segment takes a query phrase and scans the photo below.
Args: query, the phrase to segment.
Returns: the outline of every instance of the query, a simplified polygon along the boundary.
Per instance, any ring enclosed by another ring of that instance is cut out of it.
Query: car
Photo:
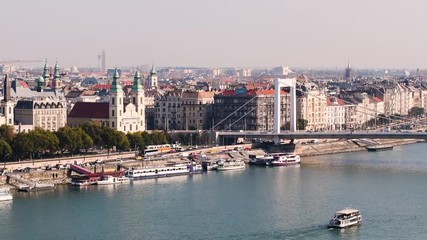
[[[104,163],[103,162],[103,160],[99,159],[98,159],[94,162],[98,164]]]

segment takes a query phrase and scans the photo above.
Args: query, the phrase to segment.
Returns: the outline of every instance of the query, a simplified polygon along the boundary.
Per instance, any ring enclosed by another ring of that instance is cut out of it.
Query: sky
[[[46,59],[53,64],[57,59],[61,66],[98,66],[98,53],[105,49],[107,67],[133,66],[153,63],[157,66],[219,67],[273,67],[282,65],[303,68],[345,68],[348,60],[353,68],[427,68],[427,12],[427,1],[423,0],[212,0],[80,0],[67,1],[47,0],[14,0],[2,2],[0,10],[0,61],[15,59],[25,60]]]

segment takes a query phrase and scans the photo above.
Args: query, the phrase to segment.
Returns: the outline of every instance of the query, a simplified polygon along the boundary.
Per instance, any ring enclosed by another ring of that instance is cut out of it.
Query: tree
[[[300,130],[305,130],[305,128],[306,128],[308,124],[308,120],[302,119],[297,119],[297,124],[296,122],[297,126],[297,129]]]
[[[34,144],[33,140],[29,134],[27,133],[18,133],[15,137],[12,144],[12,148],[13,152],[17,159],[22,159],[26,157],[28,157],[34,153]]]
[[[125,133],[124,133],[120,131],[115,131],[115,137],[116,145],[117,149],[126,151],[130,149],[130,144],[128,139]]]
[[[409,111],[408,116],[411,117],[417,117],[421,116],[425,114],[425,110],[424,108],[416,107],[412,107]]]
[[[12,141],[15,135],[13,126],[7,125],[6,126],[5,124],[0,126],[0,139],[2,139],[9,143],[9,144],[13,142]]]
[[[134,133],[128,133],[127,136],[129,142],[131,147],[135,147],[135,151],[137,149],[141,149],[141,150],[145,147],[144,142],[142,137],[141,132],[138,132]]]
[[[78,128],[78,133],[80,137],[81,143],[81,148],[85,149],[85,152],[87,152],[89,148],[93,147],[94,144],[92,138],[85,132],[80,128]]]
[[[297,119],[296,126],[297,130],[305,130],[305,128],[306,128],[308,124],[308,120],[302,119]],[[281,128],[281,130],[290,130],[290,122],[286,122]]]
[[[34,143],[34,153],[39,153],[37,154],[42,155],[46,152],[50,152],[48,153],[53,154],[58,150],[59,146],[59,140],[57,136],[53,133],[47,130],[42,129],[40,128],[36,128],[36,129],[28,133],[28,134],[33,141]]]
[[[71,128],[67,126],[66,127],[60,128],[56,133],[57,136],[59,140],[60,144],[59,144],[61,151],[62,155],[65,151],[67,151],[71,153],[77,153],[81,151],[79,150],[83,148],[87,150],[87,149],[93,146],[93,142],[89,135],[88,135],[80,128]]]
[[[4,163],[10,158],[11,158],[12,154],[12,149],[8,142],[2,139],[0,139],[0,156],[1,156]]]
[[[99,147],[104,146],[104,142],[101,135],[102,128],[99,123],[93,122],[87,122],[80,125],[80,127],[92,140],[94,145]]]

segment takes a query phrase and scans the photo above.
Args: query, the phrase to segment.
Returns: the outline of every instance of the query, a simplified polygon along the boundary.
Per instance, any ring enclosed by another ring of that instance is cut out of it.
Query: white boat
[[[220,161],[222,162],[218,162],[217,170],[220,171],[232,170],[236,170],[245,169],[245,163],[242,161]]]
[[[102,179],[97,181],[97,184],[99,185],[103,185],[120,184],[125,184],[130,183],[130,179],[127,177],[116,177],[108,175],[102,178]]]
[[[131,179],[132,180],[137,180],[151,178],[167,177],[171,176],[186,175],[190,174],[190,169],[185,165],[179,165],[181,166],[176,165],[176,166],[163,167],[151,168],[133,169],[125,171],[125,176]]]
[[[0,189],[0,201],[11,201],[13,198],[12,193],[11,195],[9,189]]]
[[[295,165],[300,163],[300,157],[297,155],[277,155],[279,156],[275,156],[271,163],[272,166],[282,166]]]
[[[347,208],[336,212],[332,219],[330,221],[328,225],[328,227],[335,228],[344,228],[354,226],[360,224],[362,220],[362,217],[359,211],[359,210]]]

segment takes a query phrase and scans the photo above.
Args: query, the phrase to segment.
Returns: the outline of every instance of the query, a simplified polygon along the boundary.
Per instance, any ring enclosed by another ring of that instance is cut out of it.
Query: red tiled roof
[[[274,89],[263,90],[259,90],[251,89],[253,90],[248,90],[245,95],[274,95],[275,91]],[[226,90],[222,92],[221,95],[226,96],[230,96],[239,95],[237,94],[236,94],[235,90]],[[281,95],[286,94],[288,94],[284,91],[281,91]]]
[[[341,99],[334,97],[328,97],[326,98],[327,104],[327,106],[333,106],[334,104],[334,103],[341,106],[345,105],[345,102]]]
[[[23,81],[24,80],[19,80],[19,82],[21,86],[21,87],[25,88],[29,88],[29,84],[28,86],[27,82]]]
[[[372,100],[369,102],[375,102],[378,103],[383,101],[379,98],[377,97],[373,97],[369,100]]]
[[[98,84],[92,87],[93,90],[100,90],[104,89],[109,90],[111,86],[111,84]]]
[[[274,89],[269,89],[267,90],[254,90],[248,91],[247,95],[274,95],[275,91]],[[280,94],[283,95],[281,94],[286,94],[286,92],[285,91],[281,91]]]
[[[68,117],[82,118],[89,118],[93,119],[95,118],[108,119],[109,117],[109,103],[107,102],[76,102],[76,103],[69,114]]]

